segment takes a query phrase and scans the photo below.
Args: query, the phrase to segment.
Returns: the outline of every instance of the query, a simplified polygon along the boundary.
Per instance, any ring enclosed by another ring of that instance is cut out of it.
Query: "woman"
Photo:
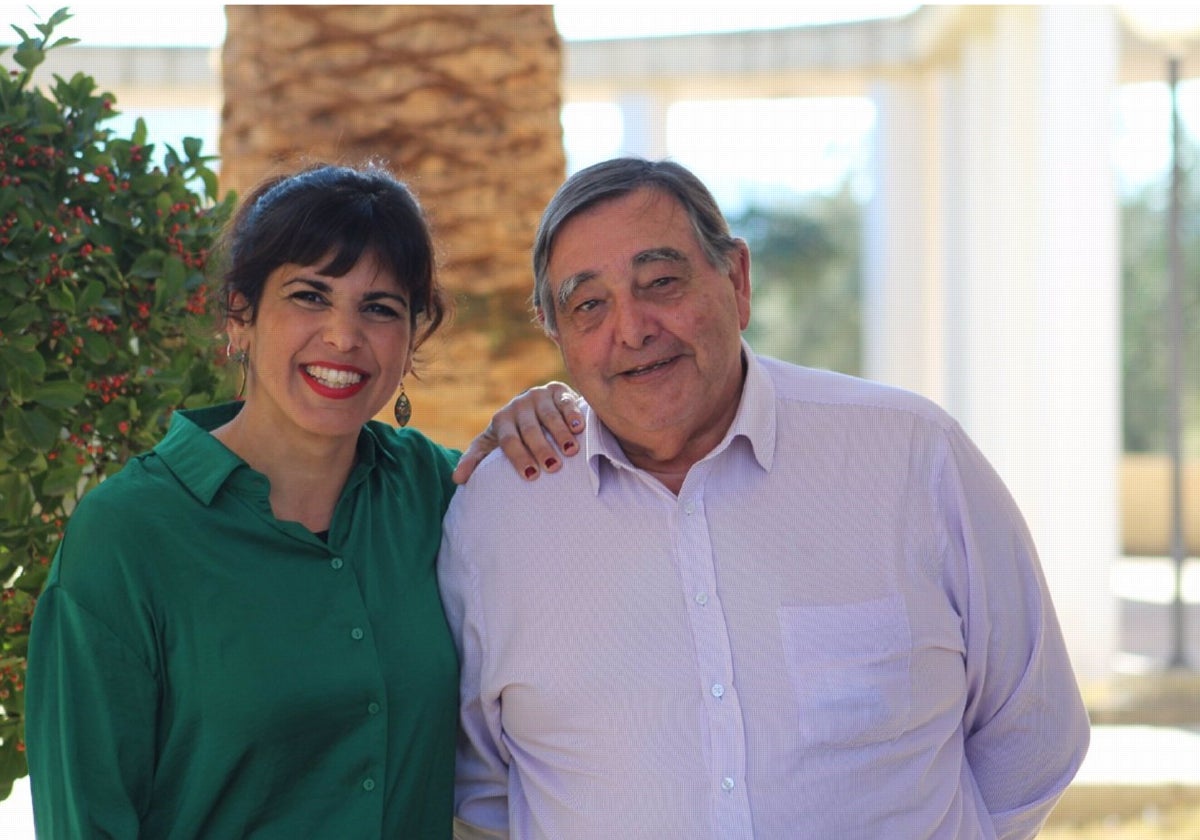
[[[434,564],[457,455],[415,432],[372,421],[411,370],[414,351],[441,325],[445,310],[427,225],[412,194],[383,169],[322,166],[267,182],[249,196],[231,224],[224,295],[229,344],[246,369],[245,401],[177,413],[163,442],[86,495],[71,518],[33,622],[29,657],[27,739],[36,824],[41,837],[329,837],[450,838],[458,664],[438,596]],[[557,441],[571,439],[563,419],[580,420],[548,387],[511,403],[505,419],[535,410]],[[401,386],[398,418],[408,410]]]

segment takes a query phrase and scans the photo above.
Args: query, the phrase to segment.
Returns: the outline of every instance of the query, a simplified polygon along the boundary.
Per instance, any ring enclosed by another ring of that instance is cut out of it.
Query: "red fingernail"
[[[537,475],[538,471],[534,466],[530,466],[525,469],[524,475],[527,479],[531,479]]]
[[[549,458],[545,460],[545,465],[547,469],[551,469],[558,464],[557,459],[553,458]]]
[[[575,451],[576,445],[574,441],[566,441],[562,446],[562,448],[565,453],[569,453]]]

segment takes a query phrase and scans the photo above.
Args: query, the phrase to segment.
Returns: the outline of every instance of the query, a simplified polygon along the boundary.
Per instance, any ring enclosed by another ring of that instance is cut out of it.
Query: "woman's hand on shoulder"
[[[573,457],[580,449],[575,437],[584,430],[584,419],[577,394],[564,383],[552,381],[546,384],[532,388],[514,397],[494,415],[487,428],[473,440],[463,454],[452,476],[455,483],[463,485],[486,455],[496,448],[501,448],[514,468],[528,480],[535,480],[541,472],[554,472],[561,468],[560,455]]]

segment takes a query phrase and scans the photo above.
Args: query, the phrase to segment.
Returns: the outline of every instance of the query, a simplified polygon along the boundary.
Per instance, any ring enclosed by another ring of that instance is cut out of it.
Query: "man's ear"
[[[750,273],[751,257],[747,243],[739,237],[736,241],[736,246],[730,255],[730,270],[728,275],[733,286],[739,317],[740,329],[745,330],[749,324],[751,299],[751,284]]]
[[[561,347],[557,330],[552,330],[547,324],[544,311],[539,305],[535,310],[536,319],[543,331],[557,346]]]

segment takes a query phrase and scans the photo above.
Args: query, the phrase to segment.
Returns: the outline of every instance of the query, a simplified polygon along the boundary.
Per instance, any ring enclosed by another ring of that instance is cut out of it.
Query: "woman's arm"
[[[40,597],[33,621],[28,662],[26,738],[36,830],[39,838],[136,837],[151,794],[154,765],[154,725],[157,693],[156,681],[139,657],[104,624],[53,581]]]
[[[560,468],[559,451],[565,456],[574,456],[579,448],[574,436],[584,431],[584,418],[577,394],[564,383],[553,381],[518,394],[497,412],[485,430],[473,440],[463,454],[452,476],[455,484],[463,484],[486,455],[496,448],[501,448],[516,470],[528,480],[535,480],[542,470],[553,473]],[[557,451],[551,441],[557,444]]]

